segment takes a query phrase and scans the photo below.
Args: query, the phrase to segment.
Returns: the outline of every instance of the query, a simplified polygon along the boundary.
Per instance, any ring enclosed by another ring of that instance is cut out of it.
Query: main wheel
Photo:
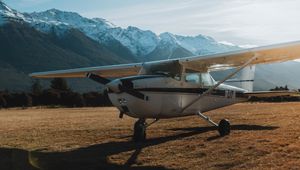
[[[220,136],[225,136],[230,134],[230,123],[227,119],[223,119],[219,122],[218,129]]]
[[[145,141],[146,137],[146,127],[145,120],[140,119],[135,123],[134,128],[133,141],[136,142],[141,142]]]

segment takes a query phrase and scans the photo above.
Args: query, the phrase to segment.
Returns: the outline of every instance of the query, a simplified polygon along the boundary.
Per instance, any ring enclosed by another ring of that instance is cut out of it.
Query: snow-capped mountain
[[[148,54],[145,58],[148,58],[152,60],[158,60],[169,59],[186,57],[196,55],[181,46],[180,43],[173,34],[169,33],[163,33],[159,35],[159,42],[154,50]]]
[[[26,21],[26,17],[21,13],[8,7],[4,2],[0,1],[0,25],[1,25],[9,21]]]
[[[201,35],[195,36],[186,36],[174,35],[174,36],[183,48],[184,48],[190,51],[194,54],[199,55],[203,55],[210,54],[218,52],[224,52],[237,50],[242,48],[239,47],[234,45],[227,45],[216,41],[212,38],[208,36]]]
[[[98,18],[89,19],[81,16],[77,13],[60,11],[55,9],[51,9],[44,12],[34,13],[28,14],[32,17],[32,21],[31,25],[41,31],[46,32],[52,31],[52,26],[59,27],[66,26],[70,28],[74,28],[78,29],[83,32],[91,38],[102,43],[104,43],[113,39],[117,40],[123,45],[132,51],[137,56],[149,54],[155,48],[158,43],[158,38],[153,32],[149,31],[144,31],[139,29],[135,27],[129,27],[125,29],[120,28],[109,22],[104,19]]]
[[[168,44],[172,43],[178,45],[191,52],[195,55],[201,55],[229,51],[239,49],[239,46],[231,46],[219,43],[212,38],[207,36],[199,35],[194,37],[190,36],[186,36],[174,35],[170,33],[164,33],[160,35],[157,35],[151,31],[147,30],[142,30],[136,27],[130,26],[124,29],[120,27],[118,27],[104,19],[96,18],[90,19],[83,17],[76,13],[72,12],[66,12],[55,9],[51,9],[43,12],[36,12],[28,14],[31,18],[31,25],[37,29],[41,31],[47,32],[51,31],[53,27],[61,27],[61,29],[76,28],[83,32],[91,38],[101,43],[104,43],[112,39],[116,40],[129,49],[134,54],[138,57],[147,55],[153,51],[160,44],[164,44],[159,42],[164,40],[164,42],[169,40]],[[167,39],[167,34],[171,35],[174,39]],[[171,42],[176,40],[176,43]]]
[[[91,37],[92,37],[99,33],[104,32],[109,29],[115,26],[107,21],[103,19],[96,18],[94,19],[90,19],[83,17],[76,13],[72,12],[66,12],[55,9],[51,9],[46,11],[37,13],[37,12],[32,13],[28,14],[31,18],[32,19],[31,24],[36,28],[41,31],[48,32],[52,26],[59,26],[64,25],[66,29],[67,28],[74,28],[78,29]],[[40,27],[41,23],[48,26],[49,27]]]
[[[173,46],[180,45],[180,43],[177,39],[175,35],[174,35],[170,33],[166,32],[159,35],[161,45],[166,45],[171,46],[169,45]]]
[[[172,34],[167,32],[159,35],[160,38],[163,43],[161,44],[172,44],[175,46],[180,46],[189,51],[195,55],[204,55],[216,53],[232,51],[241,49],[241,48],[235,45],[227,45],[216,41],[212,38],[208,36],[201,35],[195,36],[183,36]]]
[[[113,37],[119,41],[125,46],[131,50],[135,55],[139,56],[143,56],[148,54],[155,49],[159,41],[159,40],[158,36],[154,33],[150,31],[146,30],[148,31],[141,30],[135,27],[129,26],[129,27],[125,29],[119,28],[121,27],[111,29],[109,33],[107,33],[113,36]]]
[[[142,30],[136,27],[130,26],[124,29],[116,26],[105,19],[95,18],[90,19],[82,16],[74,12],[68,12],[52,9],[42,12],[25,13],[23,14],[12,9],[0,1],[0,14],[5,17],[0,18],[0,22],[5,20],[7,18],[26,22],[39,31],[47,33],[54,32],[58,35],[64,35],[65,32],[73,28],[80,30],[89,37],[101,43],[105,43],[116,40],[131,51],[137,58],[145,57],[156,49],[161,45],[168,44],[168,49],[175,49],[179,46],[190,52],[193,55],[202,55],[229,51],[239,49],[239,46],[232,46],[219,43],[210,37],[199,35],[194,37],[190,36],[186,36],[174,35],[170,33],[164,33],[157,35],[151,31],[147,30]]]

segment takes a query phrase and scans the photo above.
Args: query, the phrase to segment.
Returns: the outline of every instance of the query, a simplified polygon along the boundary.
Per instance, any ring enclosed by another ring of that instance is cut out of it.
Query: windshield
[[[147,75],[163,74],[164,75],[175,78],[178,77],[180,77],[182,71],[182,67],[179,63],[178,61],[165,61],[167,62],[156,63],[152,63],[144,65],[142,69],[142,74]]]

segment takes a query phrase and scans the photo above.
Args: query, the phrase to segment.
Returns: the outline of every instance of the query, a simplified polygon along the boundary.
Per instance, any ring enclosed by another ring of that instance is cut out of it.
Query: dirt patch
[[[216,128],[212,127],[196,116],[186,117],[159,121],[147,130],[147,142],[136,144],[131,142],[132,128],[135,120],[128,117],[118,119],[118,111],[114,108],[46,109],[33,108],[25,110],[18,109],[0,110],[0,169],[98,169],[243,169],[297,169],[300,165],[300,116],[300,103],[242,103],[206,113],[217,122],[223,118],[229,119],[232,125],[231,136],[219,137]]]

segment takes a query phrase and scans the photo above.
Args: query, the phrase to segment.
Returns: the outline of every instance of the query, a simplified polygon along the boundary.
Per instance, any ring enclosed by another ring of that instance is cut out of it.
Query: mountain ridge
[[[111,40],[113,39],[119,41],[122,45],[126,47],[134,54],[142,57],[147,55],[156,49],[162,39],[164,39],[164,35],[167,34],[173,35],[176,40],[178,37],[178,45],[187,50],[191,51],[193,55],[206,54],[211,54],[216,52],[216,50],[223,52],[226,52],[242,48],[235,46],[230,46],[219,43],[212,38],[207,36],[204,36],[200,34],[196,36],[186,36],[174,35],[168,32],[157,35],[149,30],[142,30],[136,27],[130,26],[124,28],[118,27],[106,20],[101,18],[96,18],[91,19],[84,17],[80,16],[78,13],[61,11],[56,9],[46,10],[48,11],[28,13],[31,18],[31,22],[32,26],[42,31],[47,32],[47,28],[39,27],[40,24],[49,24],[50,27],[54,25],[59,26],[67,26],[78,29],[87,35],[91,38],[104,44],[107,40]],[[199,45],[192,47],[197,49],[195,52],[187,48],[187,40],[193,40]],[[205,45],[205,50],[201,47]],[[210,47],[214,47],[214,49],[210,50]],[[181,46],[181,44],[185,44],[185,46]],[[218,48],[218,46],[222,46],[222,48]],[[210,46],[206,44],[213,44]]]

